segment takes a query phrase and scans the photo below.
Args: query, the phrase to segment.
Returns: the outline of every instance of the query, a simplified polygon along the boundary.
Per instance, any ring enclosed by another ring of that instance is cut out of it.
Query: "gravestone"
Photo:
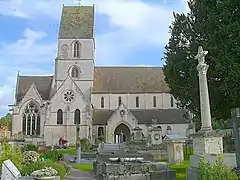
[[[2,165],[2,171],[1,180],[15,180],[19,178],[20,176],[21,178],[21,175],[19,171],[16,167],[9,158],[8,160],[4,161]]]

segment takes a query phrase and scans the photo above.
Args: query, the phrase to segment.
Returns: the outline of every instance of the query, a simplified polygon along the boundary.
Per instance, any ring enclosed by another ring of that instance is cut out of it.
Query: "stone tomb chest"
[[[169,163],[171,164],[182,163],[184,161],[183,144],[184,144],[187,137],[179,134],[173,134],[169,135],[166,135],[166,139],[168,146],[167,144],[168,153]]]

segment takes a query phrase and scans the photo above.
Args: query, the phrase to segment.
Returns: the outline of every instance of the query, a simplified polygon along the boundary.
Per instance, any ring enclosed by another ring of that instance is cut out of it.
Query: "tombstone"
[[[2,169],[1,180],[15,180],[21,177],[21,175],[19,171],[16,167],[9,158],[8,160],[4,161],[2,165]]]
[[[162,131],[161,127],[153,127],[151,130],[151,144],[154,145],[158,145],[162,143]]]
[[[134,141],[142,141],[143,139],[142,133],[142,129],[140,127],[136,127],[133,129],[134,137]]]
[[[166,135],[166,139],[168,146],[168,153],[169,163],[171,164],[182,163],[184,161],[183,144],[186,142],[184,141],[188,138],[185,136],[183,136],[179,134],[173,134],[169,135]]]

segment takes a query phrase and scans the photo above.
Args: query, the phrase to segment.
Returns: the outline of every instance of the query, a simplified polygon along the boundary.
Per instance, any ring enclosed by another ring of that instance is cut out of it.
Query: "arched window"
[[[80,124],[81,117],[81,113],[79,109],[76,109],[74,115],[74,124]]]
[[[171,95],[170,102],[171,107],[174,107],[174,100],[172,96]]]
[[[60,109],[58,109],[57,114],[57,124],[63,124],[63,111]]]
[[[104,135],[104,131],[103,127],[98,127],[98,137],[103,136]]]
[[[101,97],[101,108],[104,108],[104,97]]]
[[[122,102],[122,99],[119,95],[118,100],[118,106],[120,106]]]
[[[136,100],[136,107],[139,107],[139,97],[137,95]]]
[[[156,96],[154,96],[153,99],[153,107],[156,107]]]
[[[73,66],[71,70],[71,77],[76,78],[80,77],[79,76],[79,71],[78,67],[74,66]]]
[[[22,126],[22,131],[24,135],[32,136],[33,135],[40,135],[40,112],[39,108],[35,102],[31,101],[26,107],[23,113]]]
[[[78,58],[79,56],[80,58],[80,43],[76,41],[74,44],[74,57]]]

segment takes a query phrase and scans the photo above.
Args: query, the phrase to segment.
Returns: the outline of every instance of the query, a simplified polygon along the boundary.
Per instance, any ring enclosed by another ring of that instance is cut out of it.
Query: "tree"
[[[7,113],[4,117],[0,118],[0,125],[2,126],[6,126],[10,129],[8,130],[11,130],[12,124],[12,115],[9,113]]]
[[[209,66],[208,75],[208,81],[212,116],[217,120],[230,118],[230,108],[240,106],[240,58],[240,44],[239,46],[240,38],[240,1],[234,0],[192,0],[188,2],[190,10],[188,14],[174,14],[174,20],[170,28],[171,38],[170,36],[169,42],[166,46],[164,72],[166,81],[169,85],[171,94],[181,102],[179,105],[188,109],[195,114],[198,121],[200,116],[199,89],[197,72],[196,68],[197,64],[197,60],[194,58],[197,53],[197,49],[200,44],[204,49],[210,51],[206,57],[206,61]]]

